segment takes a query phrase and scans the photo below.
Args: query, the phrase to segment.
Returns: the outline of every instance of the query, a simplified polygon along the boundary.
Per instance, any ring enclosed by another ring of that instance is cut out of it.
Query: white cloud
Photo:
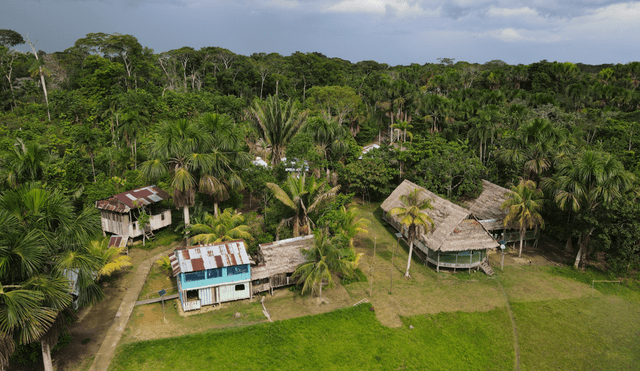
[[[524,16],[537,17],[538,13],[537,11],[528,7],[516,8],[517,9],[503,8],[497,8],[492,6],[487,12],[487,15],[491,17],[520,17]]]
[[[300,8],[300,3],[296,0],[271,0],[265,3],[264,2],[264,6],[269,7],[280,8],[289,9],[293,9]]]
[[[383,15],[388,13],[399,17],[408,16],[415,16],[419,15],[424,16],[436,16],[440,13],[438,9],[433,10],[423,9],[416,1],[396,0],[344,0],[327,8],[326,11],[330,12],[345,13],[370,13]]]

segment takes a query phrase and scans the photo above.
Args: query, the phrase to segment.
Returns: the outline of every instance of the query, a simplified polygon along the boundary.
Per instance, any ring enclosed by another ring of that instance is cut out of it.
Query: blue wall
[[[250,271],[250,266],[247,264],[230,267],[226,267],[210,270],[186,273],[180,273],[179,278],[181,281],[182,290],[186,290],[209,286],[242,281],[250,280],[251,276]],[[234,275],[233,272],[237,272]]]

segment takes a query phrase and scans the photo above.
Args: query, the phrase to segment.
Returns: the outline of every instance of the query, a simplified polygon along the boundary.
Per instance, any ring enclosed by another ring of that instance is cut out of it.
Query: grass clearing
[[[515,317],[522,370],[640,369],[640,321],[640,293],[633,290],[633,283],[613,294],[591,290],[591,280],[601,276],[565,268],[513,262],[491,278],[479,272],[445,270],[438,273],[413,256],[410,281],[403,278],[409,248],[401,241],[399,247],[393,231],[382,219],[378,205],[364,205],[361,215],[371,221],[370,235],[358,236],[355,242],[357,251],[362,254],[360,280],[336,285],[335,289],[322,291],[326,302],[285,289],[274,290],[275,296],[266,295],[265,304],[276,323],[266,323],[258,299],[226,303],[209,311],[182,317],[173,302],[167,303],[167,323],[163,323],[161,303],[136,307],[124,336],[112,369],[119,370],[195,368],[238,369],[318,369],[320,365],[328,369],[490,369],[509,370],[514,368],[515,354],[512,326],[500,284],[504,289]],[[370,313],[350,306],[366,297],[376,311]],[[162,283],[162,276],[155,277],[153,271],[147,284],[149,292],[156,289],[154,283]],[[375,261],[373,254],[374,243],[376,247]],[[163,340],[139,342],[148,339]]]
[[[518,328],[522,370],[640,370],[640,303],[626,300],[618,296],[600,296],[574,299],[523,303],[511,303]]]
[[[205,333],[168,339],[134,343],[121,347],[109,370],[173,370],[187,366],[191,369],[204,369],[283,370],[316,369],[340,370],[345,369],[380,370],[400,369],[481,370],[507,370],[513,368],[513,353],[508,351],[492,352],[492,348],[509,349],[512,339],[508,316],[504,310],[497,310],[481,313],[449,313],[403,318],[404,325],[393,330],[380,324],[367,304],[319,315],[303,317],[213,333]]]

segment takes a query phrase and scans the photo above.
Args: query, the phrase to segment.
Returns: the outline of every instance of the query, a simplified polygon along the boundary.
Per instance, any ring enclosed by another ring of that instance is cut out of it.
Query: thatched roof
[[[417,188],[423,190],[420,194],[420,201],[426,198],[431,199],[431,204],[434,209],[424,212],[434,220],[434,232],[427,234],[421,233],[418,239],[433,251],[462,251],[476,249],[484,249],[498,247],[497,243],[479,223],[470,211],[447,200],[405,179],[402,184],[398,186],[386,200],[382,203],[381,207],[386,213],[396,207],[404,207],[399,197],[410,192]],[[392,217],[397,223],[400,218]]]
[[[306,249],[312,246],[314,242],[314,235],[304,235],[306,236],[297,237],[259,245],[259,253],[262,258],[262,263],[251,268],[251,278],[255,280],[271,277],[277,274],[289,273],[293,273],[299,265],[307,261],[301,251],[302,249]]]
[[[483,191],[479,197],[471,203],[469,208],[472,214],[478,218],[478,219],[487,230],[497,230],[504,229],[503,222],[508,213],[508,209],[502,210],[499,208],[507,198],[507,194],[512,191],[499,186],[486,180],[482,180]]]

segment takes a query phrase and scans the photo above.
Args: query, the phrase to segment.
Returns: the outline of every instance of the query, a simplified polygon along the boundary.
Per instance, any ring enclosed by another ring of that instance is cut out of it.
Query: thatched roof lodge
[[[473,268],[478,266],[486,260],[486,250],[500,246],[481,224],[471,211],[455,204],[405,179],[381,205],[384,219],[407,238],[407,229],[401,226],[397,217],[390,218],[386,215],[392,208],[404,206],[400,199],[400,195],[407,195],[416,188],[421,189],[420,199],[431,199],[432,210],[425,211],[434,221],[433,233],[425,234],[421,232],[415,244],[419,256],[435,265],[439,271],[439,267],[458,268]]]
[[[302,249],[308,249],[314,244],[314,235],[306,235],[297,237],[259,245],[257,261],[257,265],[252,268],[252,293],[256,293],[266,291],[271,291],[275,288],[290,285],[295,283],[292,276],[298,266],[306,262],[307,260],[302,253]]]
[[[501,210],[501,205],[507,200],[508,195],[511,191],[486,180],[482,180],[483,190],[479,197],[469,204],[469,211],[476,217],[486,230],[490,232],[496,239],[510,242],[519,240],[519,232],[504,226],[504,220],[508,214],[508,209]],[[535,231],[532,230],[527,232],[525,239],[531,239],[535,238]]]

